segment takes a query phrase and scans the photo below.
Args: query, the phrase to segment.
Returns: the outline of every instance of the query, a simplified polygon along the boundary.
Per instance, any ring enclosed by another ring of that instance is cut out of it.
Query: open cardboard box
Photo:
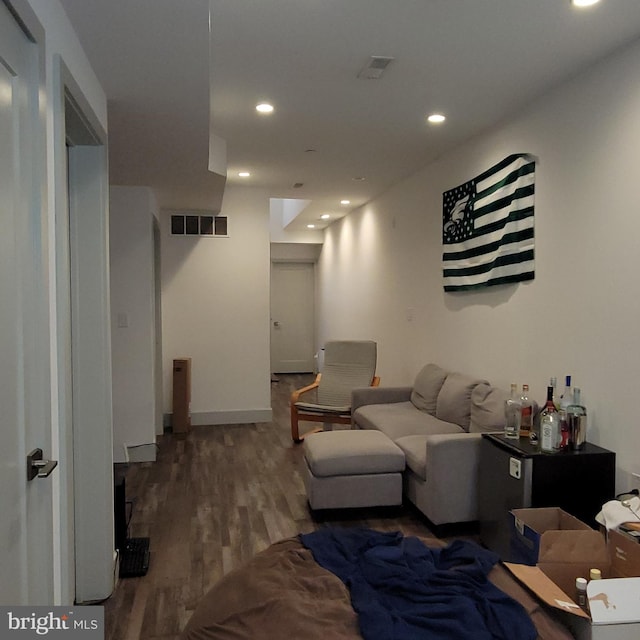
[[[545,555],[549,554],[553,548],[559,545],[564,554],[566,548],[572,547],[578,531],[593,532],[592,528],[577,518],[556,507],[536,508],[515,509],[510,512],[510,561],[519,564],[535,565],[538,561],[542,549]]]
[[[599,532],[588,528],[573,530],[547,530],[541,534],[538,562],[535,566],[505,562],[505,566],[543,602],[554,610],[562,621],[579,640],[637,640],[640,636],[640,544],[616,531],[608,532],[608,540]],[[599,568],[604,579],[588,584],[588,597],[593,601],[591,617],[575,603],[575,581],[578,576],[588,578],[590,568]],[[516,511],[538,511],[533,509]]]

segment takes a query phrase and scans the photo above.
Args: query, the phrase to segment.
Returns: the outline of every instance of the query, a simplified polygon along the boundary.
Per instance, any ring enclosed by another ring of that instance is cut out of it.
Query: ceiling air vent
[[[363,69],[359,72],[357,77],[361,79],[379,79],[388,66],[394,59],[393,57],[383,56],[371,56],[371,57]]]

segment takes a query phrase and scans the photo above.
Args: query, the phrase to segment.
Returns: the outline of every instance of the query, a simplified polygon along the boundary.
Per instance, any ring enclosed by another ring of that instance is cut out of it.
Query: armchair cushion
[[[499,388],[494,387],[485,382],[476,386],[471,393],[471,407],[469,433],[482,432],[502,431],[504,427],[504,409],[505,401],[509,398],[509,393]]]
[[[435,364],[427,364],[417,375],[414,384],[413,390],[411,394],[411,401],[415,407],[432,415],[436,414],[437,399],[443,385],[447,376],[447,372]]]
[[[465,431],[469,431],[471,404],[471,396],[473,389],[479,384],[487,382],[463,374],[452,372],[446,378],[438,395],[435,414],[437,418],[446,422],[452,422],[462,427]]]

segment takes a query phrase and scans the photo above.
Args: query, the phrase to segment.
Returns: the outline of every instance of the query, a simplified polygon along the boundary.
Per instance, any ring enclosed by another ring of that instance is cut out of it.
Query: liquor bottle
[[[504,434],[506,438],[513,439],[518,439],[520,435],[521,415],[521,403],[517,391],[517,384],[513,383],[510,386],[510,396],[505,402],[505,425]]]
[[[533,406],[531,401],[528,396],[529,390],[528,384],[523,384],[522,393],[520,400],[521,404],[521,414],[520,435],[522,436],[529,437],[533,426]]]
[[[560,399],[558,395],[557,394],[557,378],[555,377],[551,377],[550,380],[550,386],[552,386],[553,390],[553,402],[556,409],[557,410],[559,410],[560,403]]]
[[[571,388],[572,375],[567,375],[565,378],[565,388],[560,398],[560,404],[562,405],[564,401],[566,407],[572,402],[573,398],[573,394]]]
[[[540,425],[540,432],[541,440],[540,444],[542,452],[550,453],[554,453],[560,450],[560,418],[553,402],[553,386],[547,386],[547,400],[544,408],[541,414]]]
[[[579,450],[583,448],[586,441],[587,419],[587,415],[585,407],[581,403],[581,391],[578,387],[574,388],[573,401],[567,408],[567,419],[569,431],[569,447],[574,450]]]
[[[569,447],[570,437],[570,432],[567,413],[567,408],[573,401],[573,395],[571,389],[571,376],[567,374],[565,381],[565,389],[560,398],[559,409],[561,429],[561,449],[565,450]]]

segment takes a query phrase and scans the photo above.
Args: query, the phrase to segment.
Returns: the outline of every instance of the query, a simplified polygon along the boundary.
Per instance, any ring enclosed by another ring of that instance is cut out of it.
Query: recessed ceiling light
[[[261,113],[265,113],[263,114],[274,112],[274,106],[268,103],[261,103],[256,106],[256,110]]]
[[[325,220],[330,218],[330,214],[326,213],[324,214],[322,214],[321,217],[322,220]]]
[[[571,0],[573,6],[583,8],[581,7],[586,7],[591,6],[598,3],[601,0]]]
[[[238,171],[238,176],[244,178],[249,177],[251,176],[250,172],[246,171],[240,171],[239,173]]]
[[[438,124],[443,122],[447,119],[444,115],[436,113],[435,113],[428,116],[427,119],[430,123],[434,124]]]
[[[345,205],[346,205],[350,204],[350,200],[345,199],[340,201],[340,204]]]
[[[315,227],[315,225],[313,224],[307,224],[307,228],[312,229],[316,228]]]

